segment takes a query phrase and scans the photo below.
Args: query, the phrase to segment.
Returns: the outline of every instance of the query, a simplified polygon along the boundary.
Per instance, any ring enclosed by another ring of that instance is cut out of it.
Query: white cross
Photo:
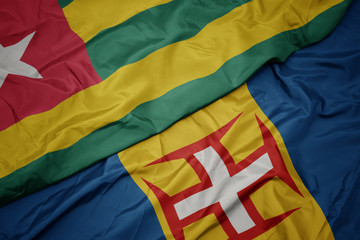
[[[221,207],[232,225],[239,234],[255,226],[255,224],[244,207],[237,194],[240,191],[244,189],[256,181],[273,168],[271,161],[267,153],[263,155],[246,168],[231,177],[228,172],[225,164],[216,151],[210,146],[203,150],[194,154],[206,170],[212,183],[212,187],[208,188],[189,197],[175,204],[174,206],[180,220],[183,219],[200,210],[210,206],[216,203],[220,203]]]

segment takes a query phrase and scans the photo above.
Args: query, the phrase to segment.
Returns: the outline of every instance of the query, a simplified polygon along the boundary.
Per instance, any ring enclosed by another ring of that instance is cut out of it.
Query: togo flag
[[[360,155],[359,151],[360,141],[360,77],[358,64],[360,60],[359,1],[352,4],[340,24],[330,36],[321,42],[298,51],[287,59],[286,63],[266,65],[245,84],[206,107],[179,121],[163,132],[124,150],[65,180],[0,208],[0,239],[277,239],[319,239],[356,239],[360,234],[360,212],[358,206],[360,199]]]
[[[314,1],[262,0],[243,1],[237,0],[200,0],[186,1],[182,0],[120,1],[115,0],[97,1],[76,0],[72,1],[57,0],[40,1],[2,0],[1,5],[0,42],[1,46],[0,77],[1,86],[0,91],[0,204],[5,205],[16,199],[55,183],[80,171],[111,155],[164,130],[180,119],[215,101],[238,87],[251,77],[261,66],[270,61],[276,62],[285,60],[294,51],[320,40],[330,33],[342,17],[349,4],[349,0]]]

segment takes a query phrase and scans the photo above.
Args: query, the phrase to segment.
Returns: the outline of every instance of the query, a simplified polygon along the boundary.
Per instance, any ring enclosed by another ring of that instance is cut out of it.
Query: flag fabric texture
[[[305,1],[300,3],[296,1],[181,1],[129,1],[125,3],[112,0],[106,1],[39,1],[18,1],[2,1],[2,12],[1,43],[5,53],[4,63],[8,61],[15,64],[5,64],[2,71],[1,102],[1,129],[0,136],[1,146],[0,204],[4,205],[25,195],[55,183],[111,155],[164,130],[177,121],[221,97],[240,86],[264,64],[269,61],[282,61],[295,50],[320,40],[334,28],[343,15],[350,1]]]
[[[320,43],[296,52],[283,64],[273,63],[285,60],[294,51],[320,40],[329,34],[342,17],[351,1],[305,1],[301,3],[290,1],[156,1],[119,3],[115,1],[23,1],[28,7],[19,8],[15,2],[4,2],[3,17],[8,24],[1,25],[0,44],[13,65],[3,64],[1,94],[1,161],[0,198],[3,206],[0,210],[0,237],[5,239],[224,239],[349,239],[358,233],[359,219],[355,204],[360,200],[359,191],[359,78],[356,73],[359,60],[359,22],[356,17],[360,4],[354,2],[340,24],[329,37]],[[74,174],[70,178],[14,202],[10,202]],[[271,61],[246,84],[238,88],[262,66]],[[83,172],[76,172],[99,162]],[[15,13],[23,17],[16,22]]]

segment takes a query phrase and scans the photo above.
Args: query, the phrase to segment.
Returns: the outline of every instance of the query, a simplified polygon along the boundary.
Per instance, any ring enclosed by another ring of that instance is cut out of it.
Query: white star
[[[43,78],[40,74],[37,69],[28,64],[21,61],[20,60],[32,38],[36,32],[33,32],[19,42],[11,46],[6,47],[4,48],[0,43],[0,88],[5,80],[8,74],[12,74],[19,75],[32,78]]]

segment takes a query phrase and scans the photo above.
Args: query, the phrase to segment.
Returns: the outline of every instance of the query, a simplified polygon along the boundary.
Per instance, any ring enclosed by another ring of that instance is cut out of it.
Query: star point
[[[31,40],[35,34],[35,32],[33,32],[17,43],[7,47],[3,47],[0,43],[0,89],[3,84],[8,74],[11,74],[23,76],[31,78],[42,78],[41,74],[39,73],[37,69],[27,63],[20,60],[28,46]]]

